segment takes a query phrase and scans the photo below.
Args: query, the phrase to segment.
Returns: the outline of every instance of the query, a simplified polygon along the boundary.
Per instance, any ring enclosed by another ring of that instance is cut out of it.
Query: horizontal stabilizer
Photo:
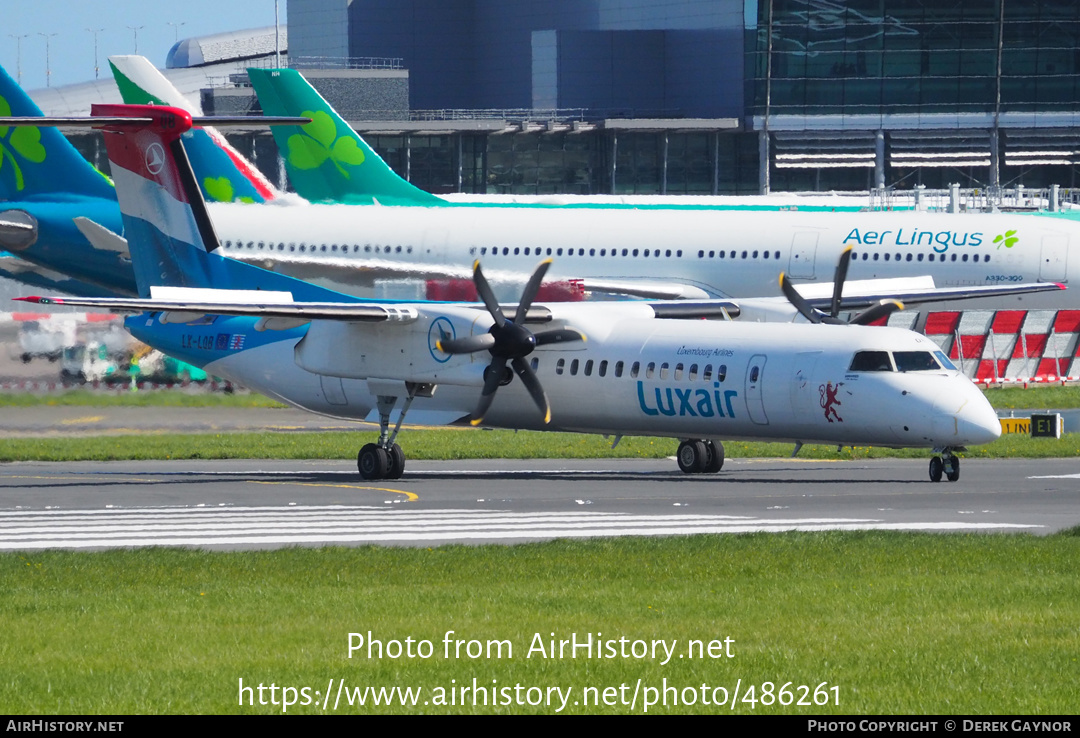
[[[320,319],[363,322],[413,322],[419,315],[414,307],[363,303],[300,302],[278,303],[273,299],[265,301],[179,300],[147,298],[125,298],[103,299],[56,297],[23,297],[16,300],[34,303],[98,308],[121,312],[171,312],[194,316],[189,321],[168,321],[173,322],[188,322],[204,315],[228,315],[285,318]]]
[[[130,254],[127,240],[105,227],[88,218],[80,216],[73,218],[73,222],[80,232],[84,235],[94,248],[101,250],[119,253],[122,257],[130,259]]]

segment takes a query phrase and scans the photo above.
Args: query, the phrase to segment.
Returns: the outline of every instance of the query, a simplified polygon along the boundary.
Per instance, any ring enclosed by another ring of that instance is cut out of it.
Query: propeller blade
[[[436,346],[437,350],[450,354],[460,354],[471,353],[484,350],[490,350],[495,343],[495,338],[489,333],[485,333],[472,336],[469,336],[458,339],[441,339],[436,342]]]
[[[780,286],[783,293],[796,310],[812,323],[821,323],[823,318],[822,314],[810,305],[795,288],[788,279],[785,273],[781,273],[780,278]]]
[[[523,325],[528,310],[536,296],[540,287],[542,281],[552,262],[550,258],[541,262],[534,271],[525,287],[516,310],[514,321],[516,325]]]
[[[853,246],[848,245],[841,253],[834,275],[834,286],[830,309],[830,313],[831,317],[836,318],[840,311],[843,288],[852,256]]]
[[[550,423],[551,415],[549,403],[545,393],[530,366],[523,358],[514,358],[512,362],[512,366],[543,415],[545,424]]]
[[[505,375],[506,359],[495,357],[484,371],[484,385],[478,406],[470,423],[475,426],[481,423],[492,403],[496,391],[501,384]]]
[[[474,283],[477,290],[478,294],[497,325],[500,329],[507,322],[488,282],[482,273],[479,260],[474,261]]]
[[[882,317],[890,315],[893,313],[904,309],[903,303],[897,300],[890,300],[886,299],[879,302],[879,303],[859,313],[850,320],[851,324],[865,325],[874,322]]]
[[[587,340],[585,335],[576,330],[568,329],[555,329],[551,330],[534,333],[537,346],[574,341],[583,341]]]

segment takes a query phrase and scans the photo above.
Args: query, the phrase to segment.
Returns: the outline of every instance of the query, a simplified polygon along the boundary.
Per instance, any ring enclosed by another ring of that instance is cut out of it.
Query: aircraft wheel
[[[405,456],[400,446],[395,443],[387,453],[389,463],[389,467],[385,479],[398,479],[402,476],[405,465]]]
[[[939,482],[941,481],[944,468],[942,458],[934,456],[929,463],[929,477],[932,482]]]
[[[697,440],[683,441],[679,447],[677,453],[677,461],[680,468],[684,473],[691,474],[701,473],[705,469],[708,453],[704,442]]]
[[[958,481],[960,474],[960,459],[955,456],[948,456],[944,462],[944,469],[946,477],[950,483]]]
[[[721,470],[725,460],[725,451],[721,442],[707,441],[705,443],[708,453],[706,462],[703,471],[706,473],[716,473]]]
[[[377,480],[386,478],[389,468],[390,460],[386,451],[375,444],[369,443],[362,447],[358,455],[357,462],[359,472],[362,478],[369,480]]]

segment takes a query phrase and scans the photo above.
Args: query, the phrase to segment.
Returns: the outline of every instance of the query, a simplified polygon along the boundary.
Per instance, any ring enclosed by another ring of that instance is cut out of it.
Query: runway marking
[[[76,418],[62,419],[60,424],[67,425],[97,423],[104,420],[105,416],[101,415],[94,416],[87,416]]]
[[[1080,473],[1073,473],[1075,474],[1054,475],[1032,476],[1026,477],[1029,479],[1075,479],[1080,478]]]
[[[1040,528],[1044,526],[1000,523],[936,522],[914,523],[889,523],[875,519],[849,518],[756,518],[743,516],[638,514],[572,511],[518,513],[509,511],[452,509],[430,510],[337,505],[309,506],[276,507],[143,507],[79,510],[17,510],[0,512],[0,550],[74,549],[161,546],[217,547],[256,547],[366,543],[428,544],[447,542],[515,541],[624,536],[658,536],[722,533],[845,530],[905,530],[966,531]]]
[[[411,502],[419,500],[418,495],[408,491],[386,488],[356,485],[340,484],[304,483],[264,481],[252,480],[251,483],[273,485],[289,485],[326,488],[338,488],[380,491],[403,495]]]

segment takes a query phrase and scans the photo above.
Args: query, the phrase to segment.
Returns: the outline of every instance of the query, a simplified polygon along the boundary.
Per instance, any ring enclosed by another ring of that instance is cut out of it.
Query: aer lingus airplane
[[[783,268],[798,282],[826,282],[843,248],[855,248],[849,294],[926,294],[933,282],[973,296],[1008,293],[1028,307],[1064,305],[1062,296],[1025,295],[1031,282],[1067,282],[1080,267],[1080,224],[1017,216],[980,215],[736,212],[716,208],[491,207],[445,204],[397,178],[360,139],[336,118],[320,108],[317,128],[294,129],[294,150],[307,150],[308,160],[344,170],[373,190],[372,206],[210,204],[225,254],[354,293],[370,293],[375,283],[389,278],[470,279],[469,263],[481,257],[496,282],[523,283],[537,258],[557,258],[551,274],[592,291],[656,298],[777,295],[775,274]],[[55,142],[43,132],[40,146],[26,149],[34,156],[5,157],[43,180],[42,186],[19,191],[18,201],[0,207],[0,246],[35,263],[121,295],[137,292],[118,211],[108,195],[86,182],[101,178],[58,134]],[[26,97],[5,75],[0,75],[0,94]],[[826,301],[832,287],[821,283],[809,295]],[[872,282],[885,276],[913,280],[883,286]],[[385,205],[409,200],[403,192],[419,198],[414,205]],[[51,154],[62,144],[69,149],[64,157]]]
[[[142,299],[31,298],[39,301],[145,312],[125,320],[129,331],[148,344],[296,406],[327,415],[357,419],[378,416],[382,430],[379,441],[360,449],[357,468],[366,479],[401,476],[406,461],[395,437],[403,419],[470,421],[475,425],[626,435],[649,434],[682,439],[676,457],[685,472],[718,471],[723,463],[722,438],[933,448],[930,479],[959,477],[958,447],[991,441],[1001,433],[997,417],[979,391],[924,337],[906,330],[840,324],[831,313],[817,325],[752,324],[698,319],[723,315],[728,306],[721,301],[532,304],[549,261],[533,272],[510,319],[496,300],[477,263],[472,274],[483,304],[362,301],[220,256],[214,225],[186,159],[183,141],[194,120],[183,110],[148,106],[94,106],[95,121],[103,130]]]

